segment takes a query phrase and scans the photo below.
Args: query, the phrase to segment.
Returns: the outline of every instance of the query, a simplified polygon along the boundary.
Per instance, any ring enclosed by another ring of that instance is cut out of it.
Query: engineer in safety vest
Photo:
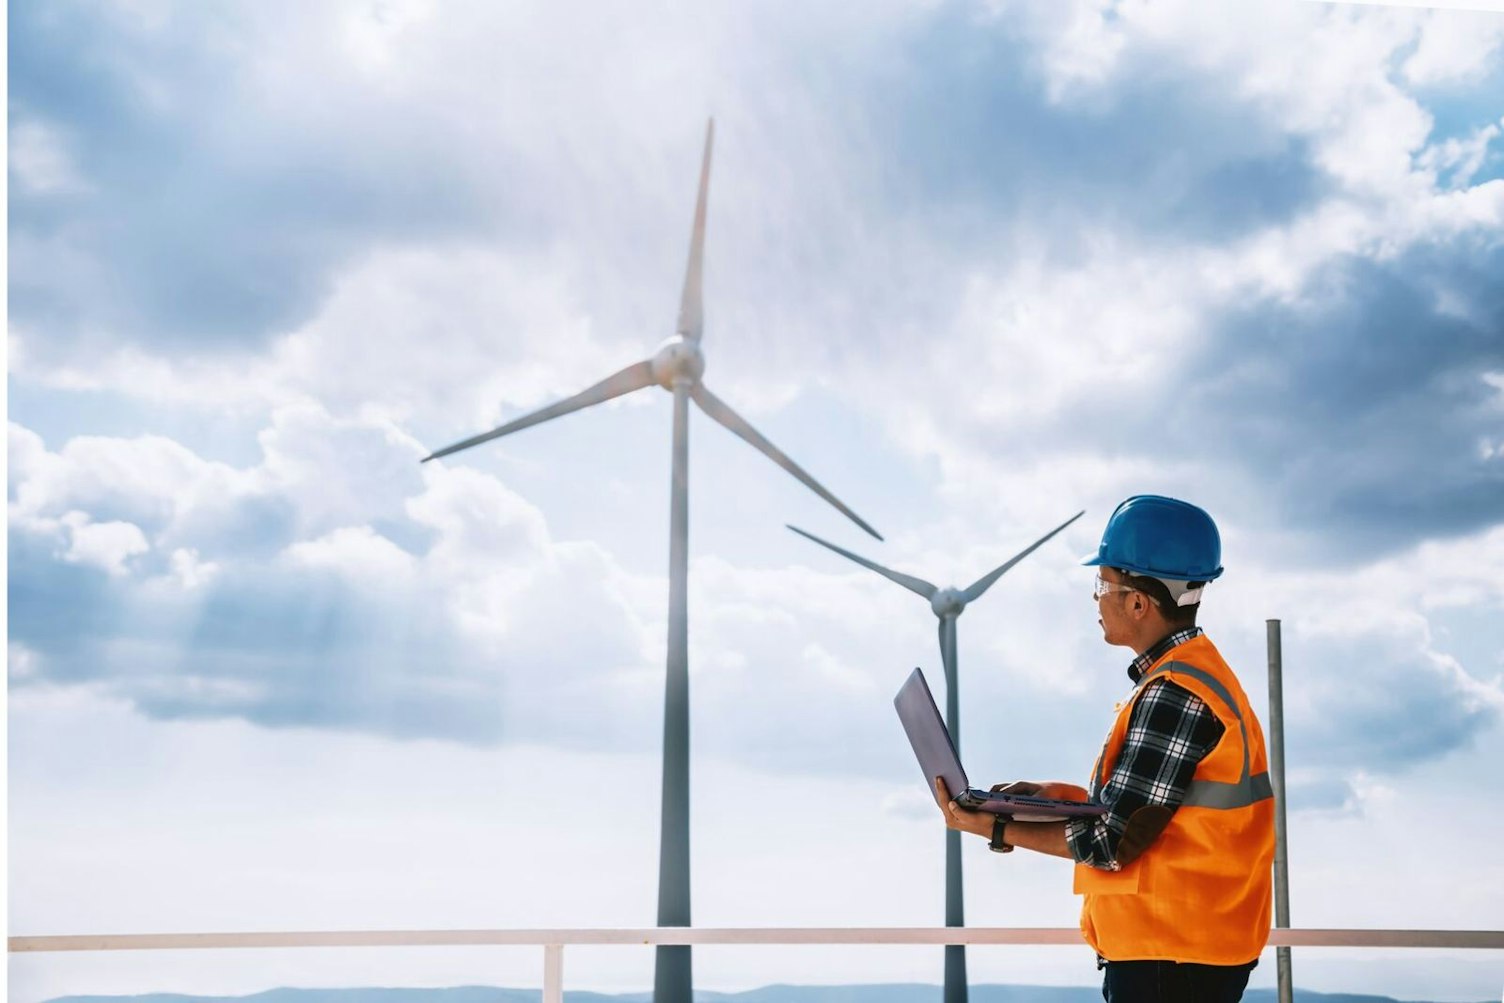
[[[1184,501],[1142,494],[1125,500],[1111,515],[1097,551],[1082,563],[1099,568],[1093,592],[1105,643],[1131,648],[1137,654],[1127,671],[1134,688],[1121,703],[1092,773],[1090,791],[1065,783],[1014,783],[993,788],[1022,794],[1094,800],[1109,808],[1100,818],[1028,823],[958,807],[937,777],[936,790],[949,827],[983,836],[1000,853],[1019,847],[1075,861],[1074,891],[1083,896],[1081,929],[1104,970],[1103,996],[1110,1003],[1146,1001],[1237,1002],[1269,936],[1271,904],[1271,865],[1274,853],[1274,810],[1262,729],[1235,674],[1195,622],[1203,588],[1222,574],[1219,532],[1207,512]]]

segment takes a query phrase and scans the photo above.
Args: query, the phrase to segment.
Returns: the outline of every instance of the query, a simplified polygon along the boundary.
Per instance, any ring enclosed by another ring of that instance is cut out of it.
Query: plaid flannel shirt
[[[1203,700],[1168,679],[1160,678],[1148,683],[1133,710],[1124,745],[1105,784],[1093,776],[1091,797],[1109,808],[1105,815],[1092,819],[1076,819],[1066,822],[1066,840],[1076,861],[1104,870],[1119,870],[1156,837],[1181,802],[1197,766],[1221,738],[1225,727]],[[1197,626],[1169,635],[1133,660],[1127,671],[1136,686],[1145,672],[1169,650],[1203,633]],[[1124,834],[1136,812],[1153,806],[1161,809],[1141,815],[1131,855],[1122,847]]]

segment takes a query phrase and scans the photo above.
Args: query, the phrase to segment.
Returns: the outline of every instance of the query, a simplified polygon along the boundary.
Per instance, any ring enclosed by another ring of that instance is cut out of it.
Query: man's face
[[[1131,645],[1133,637],[1130,621],[1126,612],[1126,605],[1132,596],[1131,592],[1116,587],[1124,584],[1124,577],[1118,570],[1106,567],[1098,567],[1098,577],[1110,587],[1096,599],[1099,616],[1098,622],[1102,629],[1104,642],[1113,645]]]

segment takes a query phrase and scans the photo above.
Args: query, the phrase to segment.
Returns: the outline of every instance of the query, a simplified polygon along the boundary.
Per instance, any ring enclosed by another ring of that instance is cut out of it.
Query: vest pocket
[[[1140,888],[1142,868],[1136,863],[1116,872],[1102,870],[1078,863],[1074,867],[1073,892],[1079,895],[1105,895],[1136,894]]]

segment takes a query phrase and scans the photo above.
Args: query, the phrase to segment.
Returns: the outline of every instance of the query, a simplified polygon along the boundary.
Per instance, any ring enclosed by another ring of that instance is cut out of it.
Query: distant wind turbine
[[[708,184],[714,126],[712,118],[707,127],[688,262],[675,334],[660,345],[652,358],[632,364],[582,392],[483,433],[434,452],[421,462],[446,456],[566,414],[656,384],[673,393],[669,606],[662,787],[658,914],[658,926],[687,926],[691,925],[689,847],[689,721],[687,647],[688,403],[692,399],[703,412],[759,450],[878,540],[883,537],[701,383],[705,363],[700,344],[703,330],[702,267]],[[654,1003],[692,1003],[691,949],[687,946],[659,946],[656,950]]]
[[[963,590],[938,587],[924,580],[886,568],[791,525],[789,529],[883,576],[928,600],[932,610],[939,619],[939,642],[947,686],[947,726],[959,753],[959,704],[957,680],[957,620],[968,604],[979,598],[1008,570],[1085,513],[1079,512],[1025,549]],[[961,861],[959,831],[946,829],[946,926],[964,927]],[[945,974],[944,1003],[966,1003],[968,995],[964,945],[947,945],[945,951]]]

